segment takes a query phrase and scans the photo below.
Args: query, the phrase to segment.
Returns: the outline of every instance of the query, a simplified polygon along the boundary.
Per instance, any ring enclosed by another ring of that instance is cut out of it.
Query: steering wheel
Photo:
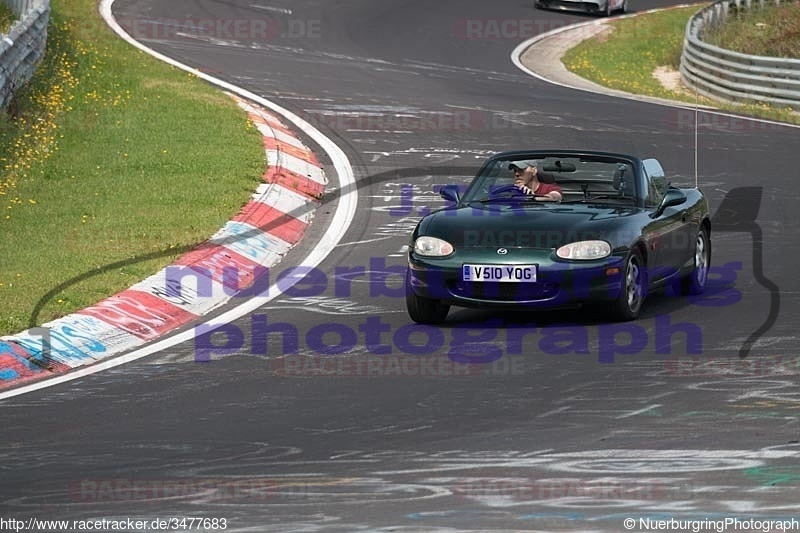
[[[499,197],[520,198],[528,198],[531,196],[526,193],[520,188],[513,184],[507,184],[496,187],[489,189],[489,196],[493,198]]]
[[[534,199],[545,198],[549,199],[551,197],[544,195],[528,194],[515,184],[507,184],[490,189],[489,194],[490,198],[507,197],[511,199],[517,199],[521,200],[526,199]]]

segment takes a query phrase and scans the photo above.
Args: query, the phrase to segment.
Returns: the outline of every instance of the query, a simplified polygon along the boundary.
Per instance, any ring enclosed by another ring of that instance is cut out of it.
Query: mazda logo
[[[498,248],[497,250],[497,254],[502,255],[506,255],[508,252],[507,248]]]

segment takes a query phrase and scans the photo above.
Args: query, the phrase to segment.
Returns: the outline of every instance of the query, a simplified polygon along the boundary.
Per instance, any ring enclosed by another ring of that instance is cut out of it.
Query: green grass
[[[699,4],[692,7],[669,9],[657,13],[610,21],[611,32],[587,39],[567,52],[562,60],[566,68],[580,76],[604,86],[630,93],[665,98],[688,103],[698,102],[702,105],[710,105],[727,110],[760,117],[796,123],[800,122],[800,116],[788,109],[776,108],[760,104],[738,105],[711,101],[686,90],[669,90],[652,75],[657,67],[665,67],[676,72],[679,67],[686,24],[689,18],[704,6]]]
[[[0,34],[5,33],[9,30],[16,17],[12,10],[4,3],[0,0]]]
[[[664,87],[651,75],[658,66],[667,66],[675,70],[679,68],[684,31],[688,18],[698,11],[698,7],[667,10],[657,14],[612,21],[610,34],[603,35],[586,40],[566,53],[562,61],[568,69],[585,78],[608,87],[628,92],[675,99],[681,95]]]
[[[154,60],[111,34],[97,14],[96,0],[53,0],[47,54],[32,83],[0,118],[0,335],[27,329],[32,312],[46,293],[75,277],[92,272],[99,273],[54,295],[39,315],[39,324],[96,302],[127,287],[162,268],[188,248],[207,239],[241,208],[259,182],[265,166],[261,137],[230,97],[184,72]],[[103,268],[122,260],[128,263],[113,269]]]
[[[710,31],[702,38],[707,42],[734,51],[754,55],[800,59],[800,3],[767,4],[763,9],[753,8],[748,10],[732,11],[725,24],[715,31]]]

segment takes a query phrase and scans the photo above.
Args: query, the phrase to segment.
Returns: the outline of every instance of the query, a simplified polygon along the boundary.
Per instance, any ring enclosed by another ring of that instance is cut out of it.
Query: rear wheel
[[[708,279],[708,270],[710,265],[711,255],[711,245],[708,231],[705,227],[701,227],[698,232],[696,239],[694,258],[694,267],[691,273],[682,279],[682,290],[684,294],[701,294],[705,289]]]
[[[449,311],[450,306],[437,300],[421,297],[416,294],[410,284],[410,271],[406,272],[406,304],[408,313],[410,317],[414,322],[424,324],[438,324],[444,321]]]
[[[623,285],[619,295],[615,303],[615,310],[617,317],[621,320],[626,321],[636,319],[639,315],[647,294],[648,282],[644,262],[641,254],[638,250],[633,248],[626,259],[623,274]]]

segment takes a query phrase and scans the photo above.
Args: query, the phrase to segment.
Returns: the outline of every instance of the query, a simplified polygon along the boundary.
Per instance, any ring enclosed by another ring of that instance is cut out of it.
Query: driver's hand
[[[526,194],[532,195],[534,191],[527,186],[526,186],[522,180],[518,180],[515,182],[515,186],[521,190]]]

